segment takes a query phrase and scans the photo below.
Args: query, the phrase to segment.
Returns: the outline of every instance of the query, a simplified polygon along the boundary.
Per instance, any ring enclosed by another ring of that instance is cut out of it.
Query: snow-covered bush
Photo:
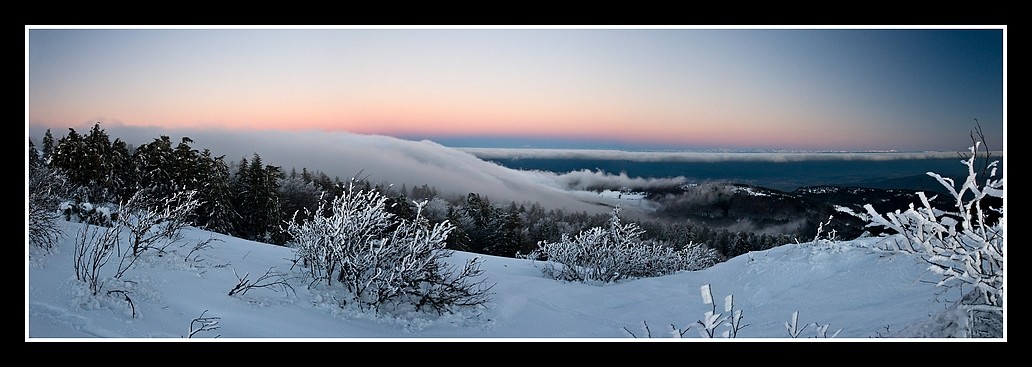
[[[444,260],[453,253],[445,248],[445,241],[454,227],[448,221],[431,226],[422,213],[426,202],[417,203],[415,220],[402,220],[387,211],[387,197],[374,190],[357,190],[352,183],[343,193],[330,201],[322,200],[318,208],[303,221],[287,221],[287,232],[292,236],[299,260],[306,266],[314,284],[322,281],[331,286],[334,278],[346,287],[352,301],[379,311],[384,306],[413,306],[417,311],[429,308],[441,313],[457,307],[482,305],[488,301],[490,287],[483,287],[484,280],[472,280],[482,274],[480,257],[471,259],[460,269],[449,266]]]
[[[188,217],[198,205],[194,191],[177,192],[168,198],[158,198],[149,196],[143,191],[138,191],[115,211],[106,206],[78,205],[64,204],[68,207],[75,206],[82,210],[97,213],[108,219],[108,225],[98,225],[83,220],[83,228],[76,234],[73,266],[77,280],[84,282],[93,296],[98,296],[104,287],[103,268],[113,272],[111,278],[120,279],[131,268],[144,250],[155,247],[163,239],[160,243],[166,246],[179,239],[180,232],[189,222]],[[135,306],[129,291],[122,289],[110,289],[105,292],[105,296],[118,296],[126,301],[136,317]],[[124,232],[128,232],[131,245],[123,246]],[[113,257],[119,261],[114,269],[106,266]],[[200,249],[208,241],[198,245],[194,250]],[[165,247],[156,247],[160,251]]]
[[[140,190],[133,194],[130,199],[122,204],[116,217],[117,224],[127,229],[130,235],[132,255],[137,256],[145,250],[154,247],[159,244],[158,240],[163,240],[160,244],[168,245],[178,240],[182,229],[189,225],[194,211],[200,204],[196,197],[196,190],[177,191],[169,197],[156,197],[147,190]]]
[[[961,161],[968,168],[968,177],[957,188],[952,179],[930,172],[949,192],[955,205],[951,210],[945,211],[932,207],[929,199],[923,192],[919,192],[920,205],[911,204],[907,210],[880,214],[867,204],[866,208],[872,219],[870,226],[881,226],[894,230],[896,234],[886,238],[896,245],[889,250],[924,254],[930,270],[941,276],[938,285],[947,287],[970,286],[965,295],[958,303],[968,311],[969,323],[976,319],[975,313],[989,312],[1002,317],[1004,289],[1004,221],[1002,204],[997,207],[986,205],[989,200],[1003,198],[1003,180],[996,178],[999,161],[988,162],[989,150],[985,150],[986,160],[981,172],[976,172],[976,159],[983,139],[976,139],[973,133],[974,144],[970,149],[970,156]]]
[[[121,227],[107,228],[84,224],[82,229],[76,234],[73,267],[77,280],[86,284],[93,295],[98,295],[103,285],[101,271],[110,259],[113,253],[117,253],[120,237]]]
[[[619,209],[614,209],[607,228],[595,227],[583,231],[573,237],[563,233],[560,241],[555,243],[541,240],[537,249],[524,257],[532,259],[544,259],[545,263],[543,272],[553,279],[569,281],[610,283],[627,278],[652,277],[665,275],[684,270],[697,270],[716,263],[717,256],[716,252],[702,245],[692,244],[680,250],[676,250],[663,242],[640,240],[644,230],[635,223],[621,223],[619,216]]]

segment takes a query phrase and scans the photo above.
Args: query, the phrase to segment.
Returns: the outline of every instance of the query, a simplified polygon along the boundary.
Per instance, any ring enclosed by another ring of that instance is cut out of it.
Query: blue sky
[[[516,28],[512,29],[349,29],[313,27],[302,29],[79,29],[26,27],[26,123],[31,128],[87,128],[93,124],[182,129],[341,131],[435,140],[449,145],[554,148],[895,150],[953,150],[970,144],[967,135],[978,118],[991,144],[1002,148],[1005,122],[1005,28],[914,29],[688,29],[672,26],[659,29]]]

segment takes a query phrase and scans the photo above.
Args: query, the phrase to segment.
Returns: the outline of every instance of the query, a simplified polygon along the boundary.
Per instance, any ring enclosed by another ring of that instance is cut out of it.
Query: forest
[[[140,195],[155,200],[189,192],[198,205],[186,219],[191,226],[246,239],[279,245],[291,245],[286,230],[288,223],[299,223],[307,218],[323,199],[341,195],[350,183],[362,190],[379,192],[387,198],[387,211],[401,219],[413,220],[417,202],[426,201],[424,214],[431,223],[451,222],[456,228],[446,241],[448,249],[508,257],[525,256],[537,249],[541,242],[561,242],[562,236],[605,225],[611,215],[548,209],[533,201],[495,203],[488,197],[472,191],[464,195],[440,194],[438,188],[424,184],[410,188],[382,182],[358,172],[352,177],[330,177],[319,169],[284,167],[265,164],[260,153],[231,160],[224,156],[214,156],[209,149],[197,150],[188,136],[175,141],[166,135],[135,147],[118,138],[112,139],[98,124],[85,134],[69,128],[65,136],[57,138],[47,129],[40,146],[29,140],[30,191],[44,185],[46,195],[29,195],[39,199],[31,205],[39,210],[59,210],[65,219],[101,224],[110,223],[118,205]],[[720,261],[751,251],[767,249],[792,242],[813,234],[736,231],[682,218],[677,220],[635,219],[636,224],[644,230],[640,237],[676,251],[699,244],[714,250]]]

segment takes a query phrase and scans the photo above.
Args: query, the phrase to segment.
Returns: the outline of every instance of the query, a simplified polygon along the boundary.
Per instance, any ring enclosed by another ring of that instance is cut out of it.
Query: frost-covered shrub
[[[113,255],[118,256],[124,256],[117,250],[120,241],[121,227],[117,226],[111,227],[101,227],[85,224],[75,237],[74,259],[73,266],[77,280],[86,283],[93,295],[97,295],[101,291],[102,285],[101,269],[106,265]]]
[[[472,280],[482,274],[480,257],[471,259],[460,269],[449,266],[444,260],[453,253],[445,248],[445,241],[455,226],[447,222],[430,225],[422,213],[426,202],[417,203],[415,220],[402,220],[387,211],[387,197],[374,190],[356,190],[352,183],[343,193],[330,201],[322,200],[317,210],[304,221],[287,221],[287,232],[292,236],[299,260],[306,266],[314,284],[323,281],[332,286],[334,279],[346,287],[351,301],[379,310],[384,306],[412,306],[417,310],[432,309],[438,312],[451,311],[456,307],[482,305],[488,301],[490,287],[483,287],[483,280]]]
[[[684,270],[698,270],[715,264],[717,260],[716,252],[702,245],[692,244],[680,250],[676,250],[666,243],[654,241],[644,241],[639,238],[645,232],[636,223],[621,223],[618,213],[620,209],[615,209],[611,215],[608,228],[594,227],[583,231],[572,237],[567,234],[563,234],[560,241],[555,243],[542,241],[536,250],[524,257],[534,259],[544,259],[545,263],[543,273],[556,280],[607,283],[627,278],[652,277],[665,275]]]
[[[99,296],[104,286],[104,278],[100,272],[106,268],[113,271],[113,279],[120,279],[134,264],[144,250],[154,248],[162,251],[164,247],[156,246],[160,244],[168,245],[179,239],[181,230],[189,223],[188,217],[198,205],[198,201],[194,198],[196,191],[186,191],[174,193],[171,197],[162,198],[149,195],[149,191],[143,189],[133,194],[131,198],[114,210],[109,205],[95,207],[87,204],[62,203],[61,209],[67,212],[74,210],[78,213],[92,213],[93,218],[106,218],[107,226],[94,225],[90,220],[82,220],[83,228],[76,234],[73,266],[77,280],[86,284],[93,296]],[[111,289],[104,292],[105,296],[115,296],[126,301],[136,317],[136,308],[128,290],[121,289]],[[118,261],[115,268],[105,267],[112,258]],[[125,232],[128,232],[128,239],[132,246],[123,246]]]
[[[131,242],[132,254],[137,256],[145,250],[160,244],[167,245],[179,240],[182,229],[190,224],[192,215],[200,203],[196,198],[197,192],[193,190],[177,191],[166,197],[161,197],[148,190],[140,190],[135,193],[125,202],[121,205],[115,218],[118,225],[128,230]]]
[[[952,210],[944,211],[932,207],[924,193],[919,192],[920,205],[911,204],[905,211],[898,210],[884,214],[878,213],[868,204],[866,208],[872,219],[870,226],[881,226],[894,230],[897,234],[886,239],[896,244],[891,250],[924,254],[930,270],[941,276],[938,285],[947,287],[970,286],[968,293],[959,301],[961,306],[968,310],[970,323],[976,313],[988,312],[1002,315],[1003,310],[1004,256],[1004,227],[1003,206],[993,207],[985,205],[987,199],[1003,197],[1003,180],[996,178],[999,161],[988,162],[988,157],[981,176],[976,171],[976,158],[981,141],[973,139],[975,144],[970,148],[970,157],[960,161],[968,167],[968,178],[956,188],[952,179],[930,172],[949,192],[955,204]],[[988,219],[999,216],[999,220]]]

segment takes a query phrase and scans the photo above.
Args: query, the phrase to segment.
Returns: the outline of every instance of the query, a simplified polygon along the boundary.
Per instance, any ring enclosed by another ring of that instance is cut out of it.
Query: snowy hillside
[[[958,296],[957,292],[935,286],[936,276],[926,270],[928,264],[914,255],[878,251],[876,238],[844,242],[791,244],[734,258],[708,269],[600,286],[555,281],[542,275],[540,262],[510,258],[486,257],[482,267],[488,284],[493,284],[491,301],[484,307],[451,314],[411,314],[378,316],[338,301],[339,284],[308,286],[298,268],[292,269],[293,249],[237,239],[188,227],[183,240],[169,246],[163,256],[148,251],[120,280],[112,279],[116,260],[101,271],[104,288],[123,290],[131,300],[131,305],[123,293],[91,295],[84,283],[77,281],[73,267],[74,239],[82,224],[58,221],[65,235],[49,255],[30,248],[26,257],[26,341],[45,341],[72,338],[184,338],[194,331],[193,338],[243,339],[254,338],[356,338],[533,340],[558,338],[639,340],[649,336],[643,328],[647,324],[653,338],[671,338],[671,325],[682,329],[692,326],[683,336],[699,339],[701,328],[697,323],[712,306],[704,304],[700,286],[710,284],[719,313],[726,295],[734,295],[734,309],[744,311],[739,338],[787,338],[786,324],[797,310],[801,337],[814,338],[818,329],[813,323],[828,325],[827,336],[841,329],[836,339],[893,337],[949,337],[958,331],[944,328],[951,320],[938,318]],[[227,295],[243,279],[255,280],[272,268],[288,284],[252,289],[243,294]],[[448,260],[458,264],[474,254],[457,252]],[[191,252],[197,244],[212,238],[210,247]],[[217,329],[203,329],[204,320]]]

